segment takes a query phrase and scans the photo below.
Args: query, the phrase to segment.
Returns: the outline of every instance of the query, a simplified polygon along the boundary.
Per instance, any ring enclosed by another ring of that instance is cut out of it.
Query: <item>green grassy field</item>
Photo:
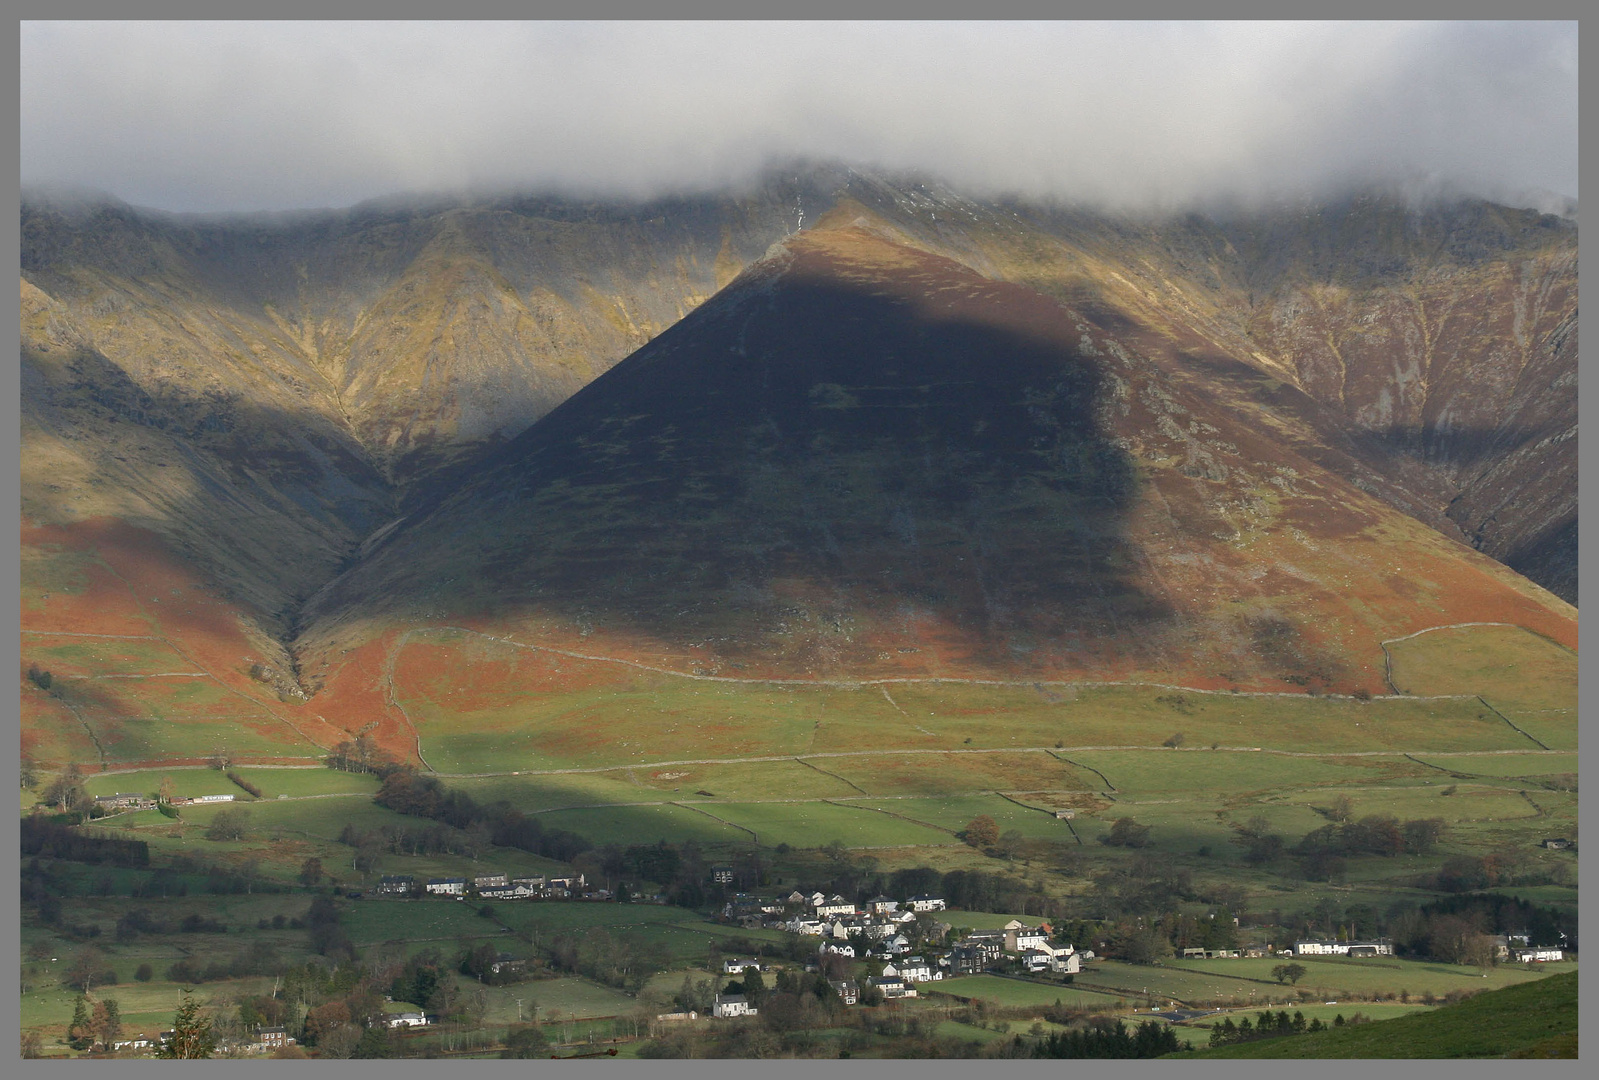
[[[1191,1057],[1246,1058],[1352,1058],[1375,1059],[1418,1058],[1575,1058],[1578,1051],[1578,989],[1576,972],[1485,993],[1464,1002],[1411,1016],[1313,1034],[1198,1051]]]
[[[1045,985],[987,975],[970,975],[919,985],[919,991],[971,1000],[981,999],[1005,1006],[1048,1006],[1057,1002],[1069,1006],[1097,1007],[1114,1006],[1118,999],[1114,996],[1067,985]]]
[[[499,771],[758,755],[872,751],[880,748],[959,749],[1160,744],[1180,730],[1187,745],[1257,746],[1302,751],[1513,749],[1533,745],[1479,702],[1382,699],[1364,703],[1343,699],[1208,694],[1132,686],[1040,687],[914,683],[879,686],[798,686],[767,682],[717,683],[538,653],[450,632],[413,637],[397,663],[396,693],[415,722],[431,764],[442,772]],[[493,690],[464,694],[447,673],[467,661],[491,665],[499,676]],[[914,777],[888,777],[882,788],[865,787],[883,794],[916,794]],[[606,685],[566,691],[548,672],[556,670]],[[1081,781],[1059,765],[1051,783],[1018,786],[1074,787]],[[823,765],[859,786],[864,776],[840,759],[846,771]],[[532,673],[523,685],[510,678],[524,670]],[[419,663],[405,663],[414,648]]]
[[[1428,992],[1441,996],[1452,991],[1473,991],[1513,985],[1571,969],[1575,965],[1546,965],[1536,970],[1525,965],[1503,965],[1490,969],[1486,978],[1475,967],[1387,957],[1358,960],[1309,957],[1296,960],[1309,970],[1294,987],[1277,983],[1271,975],[1272,968],[1285,962],[1275,958],[1198,960],[1169,960],[1160,965],[1134,965],[1102,959],[1077,976],[1078,983],[1106,987],[1141,996],[1146,990],[1157,998],[1163,994],[1185,1001],[1229,999],[1242,1003],[1297,1002],[1299,991],[1308,991],[1318,1001],[1407,990],[1413,999]]]
[[[155,794],[164,778],[171,780],[174,795],[189,797],[211,794],[232,794],[240,801],[254,801],[252,797],[220,771],[201,767],[174,767],[174,768],[88,775],[83,783],[91,795],[131,792]],[[336,771],[323,768],[275,768],[246,766],[233,770],[261,790],[263,801],[283,795],[293,798],[317,795],[340,794],[372,795],[380,784],[374,775]]]
[[[1428,756],[1422,759],[1440,769],[1473,777],[1539,777],[1562,774],[1576,774],[1578,761],[1576,753],[1556,753],[1538,752],[1526,754],[1452,754],[1444,756]]]
[[[703,843],[748,843],[751,839],[750,834],[720,820],[687,807],[671,805],[647,806],[620,806],[589,810],[556,811],[541,815],[540,820],[545,827],[569,830],[587,838],[597,844],[616,843],[653,843],[662,839],[678,841],[693,839]]]
[[[957,842],[946,833],[862,806],[851,804],[805,802],[801,803],[733,803],[701,806],[705,811],[752,832],[762,845],[769,846],[785,843],[795,846],[816,846],[838,841],[849,847],[908,845],[925,845]]]
[[[1476,626],[1436,630],[1388,646],[1394,684],[1405,692],[1418,695],[1464,693],[1481,694],[1499,708],[1510,706],[1519,710],[1569,708],[1576,707],[1577,657],[1573,651],[1521,628],[1501,626]]]
[[[906,817],[951,831],[963,830],[972,819],[980,815],[993,816],[1002,834],[1013,829],[1030,838],[1072,841],[1072,833],[1065,822],[1055,818],[1052,812],[1020,805],[998,795],[938,798],[912,798],[885,800],[855,800],[859,805]],[[946,833],[943,842],[952,842],[952,837]]]

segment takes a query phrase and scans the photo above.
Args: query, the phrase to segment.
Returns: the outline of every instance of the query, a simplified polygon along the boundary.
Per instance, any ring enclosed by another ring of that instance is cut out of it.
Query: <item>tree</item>
[[[75,1003],[74,1012],[67,1028],[67,1042],[70,1048],[77,1050],[87,1050],[92,1042],[92,1026],[90,1010],[87,997],[80,994]]]
[[[157,793],[157,801],[159,805],[171,805],[175,791],[175,784],[170,776],[163,776],[159,783]]]
[[[21,1044],[21,1058],[26,1059],[39,1059],[43,1057],[43,1046],[41,1034],[36,1030],[30,1030],[23,1036]]]
[[[1442,837],[1445,829],[1445,823],[1441,818],[1411,820],[1404,823],[1402,831],[1406,850],[1415,854],[1425,854],[1431,851]]]
[[[1274,966],[1270,973],[1280,984],[1286,983],[1295,985],[1309,970],[1299,963],[1287,963]]]
[[[24,755],[20,762],[20,785],[22,789],[31,789],[37,784],[38,780],[36,765],[30,757]]]
[[[317,1043],[318,1056],[322,1058],[344,1060],[352,1057],[361,1043],[364,1031],[361,1026],[348,1022],[342,1022],[335,1025],[320,1036]]]
[[[95,985],[99,985],[115,981],[115,973],[106,971],[103,954],[97,948],[89,947],[79,952],[63,976],[63,984],[86,993]]]
[[[994,845],[999,837],[999,830],[996,820],[988,815],[979,815],[970,821],[966,827],[963,835],[965,840],[969,845],[980,848]]]
[[[1144,847],[1149,843],[1148,836],[1151,826],[1140,825],[1131,817],[1122,817],[1114,822],[1105,842],[1111,846],[1138,848]]]
[[[1018,829],[1010,829],[1003,833],[998,839],[996,846],[1000,853],[1008,859],[1014,859],[1023,846],[1024,840],[1023,834]]]
[[[306,888],[314,888],[326,877],[320,858],[316,857],[309,857],[303,862],[299,872],[298,879]]]
[[[201,1015],[199,1003],[192,997],[192,992],[184,989],[183,998],[175,1015],[171,1037],[160,1049],[158,1056],[171,1059],[208,1059],[215,1053],[216,1039],[210,1019]]]
[[[505,1048],[499,1056],[503,1059],[520,1059],[541,1058],[547,1055],[548,1039],[536,1024],[511,1029],[505,1040]]]
[[[139,965],[135,972],[134,978],[140,982],[149,982],[153,977],[153,970],[152,965],[147,962]]]
[[[388,1028],[383,1023],[377,1023],[364,1029],[356,1046],[350,1056],[357,1059],[379,1059],[396,1057],[395,1048]]]
[[[81,772],[76,763],[68,763],[60,775],[47,786],[41,797],[41,801],[47,804],[56,804],[61,812],[83,808],[90,801],[83,785]]]
[[[108,998],[95,1003],[91,1022],[95,1032],[108,1050],[121,1033],[120,1006],[115,999]]]
[[[243,839],[250,820],[249,811],[229,807],[218,812],[204,834],[207,840],[226,841]]]
[[[1352,819],[1354,806],[1352,799],[1347,794],[1340,794],[1334,799],[1331,807],[1328,812],[1328,817],[1335,822],[1343,823]]]

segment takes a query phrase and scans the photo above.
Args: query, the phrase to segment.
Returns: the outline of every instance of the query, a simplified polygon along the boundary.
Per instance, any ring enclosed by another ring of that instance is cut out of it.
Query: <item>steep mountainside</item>
[[[1576,227],[1565,220],[1476,202],[1413,211],[1381,198],[1266,213],[1133,220],[966,196],[939,184],[827,166],[775,174],[749,192],[624,205],[540,197],[373,204],[344,212],[205,220],[30,196],[22,210],[21,350],[25,631],[92,635],[98,610],[156,619],[145,579],[206,599],[172,642],[239,696],[263,690],[245,674],[261,661],[304,735],[354,721],[375,694],[360,643],[446,618],[597,643],[685,668],[738,664],[784,671],[1173,672],[1215,685],[1373,687],[1375,641],[1422,624],[1502,618],[1574,641],[1573,610],[1461,546],[1469,544],[1573,602],[1576,594]],[[106,711],[143,715],[139,702],[107,700]]]
[[[297,604],[356,554],[360,542],[398,514],[424,482],[446,477],[481,448],[518,432],[709,296],[796,224],[795,193],[778,183],[757,195],[619,208],[548,200],[509,200],[477,207],[359,209],[346,214],[210,221],[156,216],[113,205],[59,206],[46,201],[24,207],[22,265],[24,425],[23,510],[29,520],[54,524],[105,516],[131,521],[170,539],[279,638],[290,634]]]
[[[1381,691],[1381,641],[1429,625],[1491,617],[1574,643],[1572,609],[1497,564],[1409,518],[1341,478],[1359,464],[1317,432],[1326,415],[1309,400],[1274,406],[1283,389],[1194,336],[1130,323],[1091,305],[1079,309],[910,246],[841,214],[747,270],[733,285],[485,461],[467,484],[428,503],[308,606],[305,651],[311,683],[337,673],[341,657],[391,626],[449,623],[714,675],[1170,678],[1200,686]]]

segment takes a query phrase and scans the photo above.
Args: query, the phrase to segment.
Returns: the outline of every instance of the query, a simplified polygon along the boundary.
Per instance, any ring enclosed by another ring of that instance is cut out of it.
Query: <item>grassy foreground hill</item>
[[[1574,1058],[1578,1056],[1578,973],[1573,972],[1481,994],[1466,1001],[1428,1013],[1315,1033],[1192,1052],[1183,1057],[1246,1058]]]

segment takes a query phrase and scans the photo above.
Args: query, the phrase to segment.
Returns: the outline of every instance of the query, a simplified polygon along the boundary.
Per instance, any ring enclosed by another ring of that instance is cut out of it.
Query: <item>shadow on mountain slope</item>
[[[1100,357],[1079,355],[1070,323],[1056,303],[1023,288],[985,280],[941,258],[873,242],[806,244],[779,273],[752,276],[617,367],[487,461],[477,480],[422,511],[367,561],[312,602],[310,618],[549,615],[583,629],[644,635],[663,644],[703,646],[728,659],[774,655],[804,668],[847,666],[932,637],[946,637],[945,649],[980,663],[1004,663],[1044,643],[1069,649],[1089,639],[1132,646],[1169,613],[1164,600],[1144,592],[1121,517],[1139,481],[1111,420],[1128,389]]]

